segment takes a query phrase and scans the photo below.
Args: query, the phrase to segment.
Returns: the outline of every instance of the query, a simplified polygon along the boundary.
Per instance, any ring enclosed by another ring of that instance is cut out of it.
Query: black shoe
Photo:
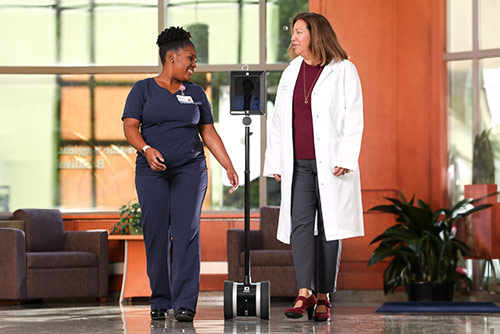
[[[175,319],[178,321],[185,322],[192,322],[194,318],[195,314],[195,312],[190,310],[186,308],[179,308],[175,315]]]
[[[153,320],[163,320],[167,319],[168,315],[168,310],[166,309],[152,309],[150,313],[152,321]]]

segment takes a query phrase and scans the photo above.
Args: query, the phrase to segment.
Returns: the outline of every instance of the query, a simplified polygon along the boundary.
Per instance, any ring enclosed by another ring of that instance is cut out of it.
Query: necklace
[[[320,69],[310,88],[306,96],[306,72],[305,61],[303,61],[303,67],[304,71],[303,76],[303,86],[305,99],[303,103],[308,104],[308,100],[314,86],[321,73],[323,68]]]

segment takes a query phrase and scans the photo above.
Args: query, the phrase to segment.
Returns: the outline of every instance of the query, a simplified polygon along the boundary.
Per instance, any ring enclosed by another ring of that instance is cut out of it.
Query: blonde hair
[[[303,20],[306,24],[311,37],[310,42],[310,50],[314,61],[319,61],[320,65],[323,66],[330,63],[333,59],[337,62],[348,59],[348,53],[342,48],[332,27],[328,20],[323,16],[319,14],[310,12],[304,12],[296,15],[293,20],[292,25],[292,30],[293,32],[293,27],[298,20]],[[293,49],[291,42],[288,48],[288,53],[291,59],[297,58],[297,55]]]

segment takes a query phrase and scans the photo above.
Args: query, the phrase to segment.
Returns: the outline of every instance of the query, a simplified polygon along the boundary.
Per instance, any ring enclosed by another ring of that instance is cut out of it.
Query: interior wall
[[[345,241],[343,256],[344,274],[341,269],[339,288],[382,287],[382,266],[377,269],[378,282],[374,285],[363,272],[356,283],[351,281],[360,272],[345,272],[350,266],[366,264],[373,248],[369,242],[395,221],[390,215],[367,213],[368,208],[384,202],[384,196],[397,196],[399,190],[410,198],[413,194],[437,207],[447,204],[447,171],[446,70],[443,58],[445,43],[444,27],[445,21],[445,0],[425,0],[310,0],[310,11],[323,14],[330,21],[341,43],[358,69],[363,89],[365,126],[360,161],[361,178],[365,211],[365,237]],[[366,279],[366,284],[359,283]]]

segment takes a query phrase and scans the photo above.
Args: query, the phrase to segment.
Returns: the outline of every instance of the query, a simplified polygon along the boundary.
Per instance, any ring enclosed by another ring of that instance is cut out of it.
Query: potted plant
[[[140,204],[136,201],[132,203],[132,199],[128,203],[120,207],[120,219],[118,223],[112,228],[111,234],[123,234],[138,235],[142,234],[142,226],[141,224],[142,214],[140,210]]]
[[[396,215],[396,225],[390,227],[374,239],[371,244],[381,242],[369,258],[368,267],[387,258],[391,259],[383,275],[385,294],[392,293],[398,286],[404,286],[410,301],[423,300],[452,300],[455,283],[464,282],[470,289],[472,281],[463,273],[456,270],[463,256],[469,255],[470,249],[465,243],[455,237],[454,223],[458,220],[475,212],[488,208],[490,204],[479,205],[475,207],[471,204],[481,199],[467,199],[461,200],[450,209],[440,209],[433,211],[430,205],[419,199],[415,205],[415,196],[408,202],[404,196],[400,194],[401,200],[393,198],[386,198],[392,204],[375,206],[369,211],[379,211]]]

